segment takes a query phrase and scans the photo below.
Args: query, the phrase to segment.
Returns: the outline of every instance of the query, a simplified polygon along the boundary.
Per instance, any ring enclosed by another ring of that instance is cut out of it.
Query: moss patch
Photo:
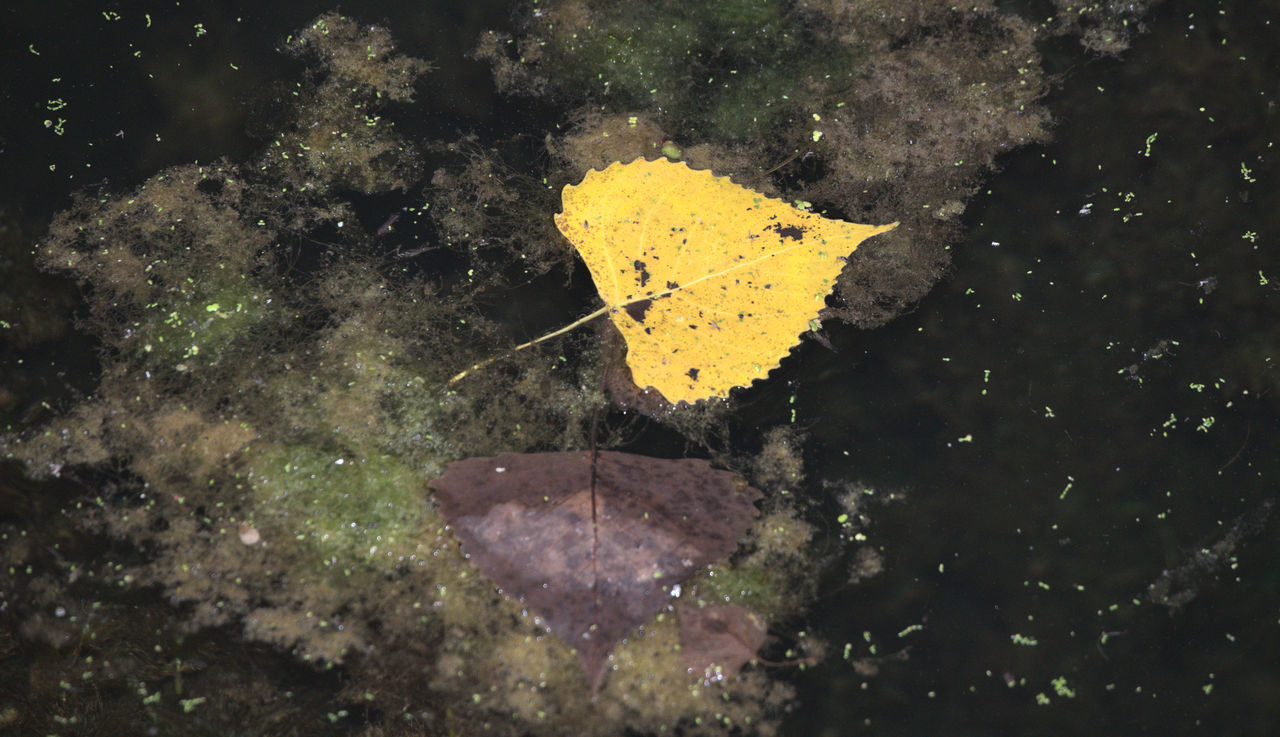
[[[811,203],[821,211],[855,222],[902,222],[900,229],[855,254],[842,274],[830,314],[864,328],[883,324],[926,294],[946,268],[957,216],[1002,152],[1046,138],[1049,117],[1039,102],[1047,86],[1035,46],[1036,27],[986,1],[957,6],[934,2],[779,2],[775,1],[626,3],[613,0],[563,0],[530,7],[517,35],[485,35],[476,53],[492,63],[499,86],[507,91],[581,106],[579,127],[549,143],[568,168],[579,174],[601,162],[655,155],[669,138],[694,167],[714,169],[753,189]]]
[[[511,173],[487,152],[459,146],[467,166],[433,177],[442,243],[458,267],[418,276],[369,251],[370,236],[341,192],[388,192],[410,186],[419,161],[383,116],[385,101],[407,99],[413,77],[427,65],[397,55],[385,32],[329,14],[285,44],[313,55],[324,72],[299,88],[298,112],[257,159],[168,169],[127,193],[82,198],[57,218],[36,251],[44,268],[68,274],[87,287],[85,328],[101,347],[102,371],[96,392],[38,430],[0,439],[5,455],[46,479],[72,469],[98,487],[67,511],[80,533],[101,533],[114,548],[87,573],[111,591],[160,587],[186,630],[225,627],[248,640],[274,645],[318,672],[342,671],[344,712],[363,706],[387,717],[375,729],[395,729],[405,713],[412,728],[461,733],[606,735],[638,730],[710,733],[770,729],[792,690],[757,669],[713,684],[686,673],[669,613],[645,625],[615,652],[600,699],[592,701],[574,653],[516,600],[504,597],[470,564],[436,513],[428,484],[450,460],[509,451],[581,449],[623,434],[609,415],[601,376],[604,350],[595,336],[511,356],[453,387],[447,377],[512,343],[480,306],[515,276],[547,273],[566,264],[549,216],[554,195],[541,178]],[[807,527],[778,502],[743,556],[716,569],[728,586],[693,584],[688,595],[747,603],[768,616],[794,616],[802,605]],[[696,441],[726,413],[720,408],[671,421]],[[217,699],[203,691],[172,700],[172,709],[199,713]],[[130,701],[151,724],[167,724],[148,693]],[[495,235],[482,246],[468,240],[469,229]],[[139,679],[163,678],[151,670],[136,670]]]

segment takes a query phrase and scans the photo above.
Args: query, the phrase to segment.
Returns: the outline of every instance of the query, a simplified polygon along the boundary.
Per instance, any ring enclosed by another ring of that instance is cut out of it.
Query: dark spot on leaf
[[[802,240],[805,229],[799,226],[790,225],[786,227],[780,224],[776,224],[771,227],[783,238],[789,238],[798,241]]]
[[[639,284],[642,288],[646,285],[650,278],[650,274],[646,270],[644,261],[639,260],[634,260],[633,267],[638,274],[639,278]]]
[[[693,381],[697,381],[699,372],[699,368],[690,368],[687,373],[687,374]]]
[[[645,299],[627,304],[624,308],[628,315],[634,320],[639,323],[644,323],[645,314],[652,305],[653,299]]]
[[[673,281],[668,281],[666,284],[667,289],[671,290],[675,290],[679,288],[679,284]]]

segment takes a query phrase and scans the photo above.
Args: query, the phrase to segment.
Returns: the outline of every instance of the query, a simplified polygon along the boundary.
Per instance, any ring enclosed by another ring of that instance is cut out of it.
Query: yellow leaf
[[[581,184],[563,188],[563,212],[554,216],[557,226],[579,252],[588,267],[611,320],[624,337],[628,348],[627,361],[637,385],[657,389],[671,404],[727,395],[729,390],[765,377],[798,341],[821,310],[848,255],[865,239],[896,227],[852,224],[803,211],[703,170],[693,170],[681,162],[636,160],[626,164],[615,162],[602,171],[590,170]]]

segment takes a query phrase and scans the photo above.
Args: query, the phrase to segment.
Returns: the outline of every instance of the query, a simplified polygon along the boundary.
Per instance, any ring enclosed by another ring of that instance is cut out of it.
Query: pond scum
[[[422,148],[397,135],[384,106],[408,101],[427,63],[397,54],[387,31],[329,13],[285,41],[287,50],[314,60],[315,78],[299,86],[291,118],[255,160],[174,167],[127,193],[81,195],[36,247],[40,265],[85,284],[88,309],[80,327],[101,345],[101,377],[94,395],[39,428],[10,428],[0,447],[35,479],[75,478],[80,494],[44,526],[5,520],[0,675],[30,687],[2,695],[0,724],[45,734],[129,733],[141,725],[184,732],[275,733],[286,725],[369,734],[473,734],[772,733],[794,697],[785,671],[754,666],[723,680],[685,672],[670,612],[641,627],[616,652],[598,698],[592,702],[573,654],[535,617],[478,575],[438,516],[427,485],[449,461],[472,456],[591,447],[593,416],[602,415],[601,446],[617,445],[621,421],[600,377],[617,352],[590,332],[517,354],[451,388],[447,378],[513,340],[485,310],[513,280],[573,267],[572,252],[553,226],[560,186],[610,162],[667,153],[759,189],[862,223],[901,220],[903,227],[852,257],[829,312],[858,326],[880,325],[924,295],[942,272],[962,205],[999,152],[1045,137],[1044,86],[1029,25],[981,1],[962,11],[941,3],[781,3],[743,1],[730,3],[541,3],[527,13],[520,37],[485,36],[479,49],[507,93],[540,96],[574,112],[548,139],[548,170],[516,173],[497,154],[471,143],[431,144],[448,159],[406,215],[431,230],[452,264],[448,270],[394,266],[359,225],[350,195],[406,191],[419,186]],[[798,631],[820,567],[805,514],[801,433],[778,426],[744,442],[762,450],[755,458],[727,451],[731,402],[650,415],[767,493],[762,514],[733,558],[687,583],[682,600],[742,604],[785,633]],[[284,649],[326,681],[336,700],[264,670],[253,647],[229,659],[216,642],[237,636]],[[815,655],[822,643],[788,635],[765,650],[774,659]],[[868,546],[853,556],[862,574],[878,568]],[[169,604],[151,601],[142,590],[161,590]]]

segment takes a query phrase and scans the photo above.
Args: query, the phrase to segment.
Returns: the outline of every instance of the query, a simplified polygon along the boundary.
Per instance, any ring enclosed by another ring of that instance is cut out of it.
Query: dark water
[[[967,214],[971,227],[956,253],[954,273],[915,312],[870,335],[840,335],[853,356],[818,356],[829,378],[805,385],[799,417],[810,419],[830,473],[905,491],[910,501],[884,513],[872,535],[885,549],[888,575],[830,598],[816,624],[866,652],[865,631],[883,655],[909,648],[910,658],[867,681],[833,667],[805,681],[816,692],[803,726],[835,735],[839,720],[868,721],[868,733],[1009,734],[1269,734],[1280,720],[1280,634],[1277,525],[1267,510],[1277,494],[1277,362],[1280,358],[1280,249],[1276,167],[1278,38],[1276,5],[1171,5],[1150,20],[1150,29],[1122,59],[1066,63],[1051,105],[1059,122],[1054,144],[1013,154]],[[1147,586],[1163,582],[1190,601],[1178,609],[1146,601]],[[1051,681],[1060,677],[1075,696],[1058,696]],[[900,638],[897,633],[918,622],[925,630]],[[1035,638],[1035,646],[1014,644],[1014,634]]]
[[[785,418],[793,387],[812,479],[845,479],[904,493],[907,501],[876,509],[869,536],[885,556],[886,572],[854,587],[835,573],[805,626],[833,643],[827,663],[795,676],[802,698],[786,729],[793,734],[1273,734],[1280,717],[1280,546],[1269,506],[1277,495],[1277,435],[1280,427],[1280,224],[1276,157],[1280,56],[1277,3],[1184,3],[1163,6],[1130,51],[1118,59],[1091,59],[1066,44],[1047,50],[1060,82],[1049,101],[1059,125],[1052,145],[1012,153],[969,208],[953,271],[915,311],[870,334],[832,328],[837,354],[808,343],[789,364],[798,381],[753,391],[744,415],[770,424]],[[118,21],[74,3],[27,3],[4,9],[5,103],[0,203],[34,235],[72,191],[102,183],[123,190],[168,164],[244,155],[257,145],[248,132],[271,121],[271,84],[296,76],[300,66],[272,51],[279,38],[329,7],[318,2],[189,8],[155,4],[149,29],[133,7]],[[500,136],[538,121],[493,93],[484,67],[463,58],[479,31],[507,23],[499,4],[470,3],[433,8],[378,4],[344,10],[389,27],[405,50],[436,62],[407,132],[449,138],[462,129]],[[847,642],[851,659],[883,656],[878,676],[865,678],[840,658]],[[78,380],[72,371],[65,381],[25,384],[55,394]],[[73,362],[92,348],[80,345],[45,360]],[[27,368],[7,352],[6,383]]]

